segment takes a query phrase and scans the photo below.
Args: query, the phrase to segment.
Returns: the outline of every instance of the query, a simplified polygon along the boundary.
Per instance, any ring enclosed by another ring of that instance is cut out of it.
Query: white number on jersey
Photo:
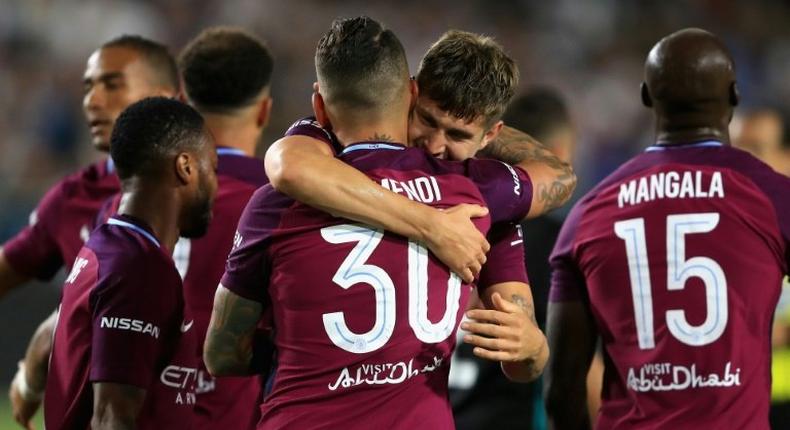
[[[326,332],[332,342],[340,348],[353,353],[365,353],[374,351],[384,346],[393,334],[396,314],[395,288],[391,278],[383,268],[365,263],[383,239],[383,232],[362,226],[345,224],[323,228],[320,233],[325,241],[335,244],[357,242],[333,277],[333,281],[343,289],[347,289],[356,284],[366,284],[373,288],[375,296],[375,321],[372,328],[364,333],[356,333],[351,331],[346,324],[344,312],[334,312],[323,314],[323,321]],[[452,333],[456,326],[461,294],[461,280],[454,272],[448,280],[448,292],[446,298],[444,316],[435,324],[428,319],[428,252],[425,247],[410,241],[408,245],[408,259],[409,323],[416,337],[421,341],[427,343],[438,343],[447,339]]]
[[[692,214],[668,215],[666,224],[667,240],[666,246],[667,264],[667,288],[672,291],[682,290],[690,278],[699,278],[705,284],[706,306],[706,319],[702,324],[695,326],[688,323],[684,309],[671,309],[666,311],[666,324],[671,334],[682,343],[694,346],[703,346],[715,341],[723,334],[728,319],[727,296],[727,281],[721,266],[714,260],[708,257],[698,256],[687,260],[685,250],[685,236],[691,234],[708,233],[718,225],[720,217],[719,213],[694,213]],[[655,347],[653,323],[653,307],[644,218],[635,218],[614,223],[615,234],[625,241],[638,341],[640,349],[650,349]]]

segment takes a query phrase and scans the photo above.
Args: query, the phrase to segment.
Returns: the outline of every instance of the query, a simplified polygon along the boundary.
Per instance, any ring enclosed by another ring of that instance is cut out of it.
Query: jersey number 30
[[[688,323],[684,310],[679,309],[666,310],[666,323],[669,331],[676,339],[685,344],[695,346],[707,345],[717,340],[725,330],[728,318],[727,295],[727,281],[720,265],[713,259],[701,256],[686,259],[685,244],[686,235],[711,232],[718,224],[720,218],[719,213],[693,213],[693,214],[668,215],[666,222],[667,240],[666,244],[667,280],[667,287],[669,291],[682,290],[690,278],[698,278],[704,283],[706,302],[706,317],[702,324],[694,326]],[[651,349],[655,347],[653,323],[653,303],[647,249],[644,218],[635,218],[614,223],[614,229],[616,236],[625,241],[638,341],[640,349]]]
[[[323,314],[323,322],[327,335],[336,346],[353,353],[366,353],[374,351],[384,346],[393,334],[396,317],[395,287],[390,276],[380,267],[365,263],[383,239],[383,232],[362,226],[345,224],[323,228],[321,232],[323,239],[332,244],[356,242],[356,245],[342,263],[332,280],[344,290],[358,284],[365,284],[373,288],[375,296],[375,322],[369,331],[362,333],[356,333],[349,329],[342,311]],[[451,274],[448,281],[445,312],[442,318],[435,324],[428,319],[428,252],[425,247],[410,241],[408,245],[408,307],[409,323],[416,337],[424,343],[439,343],[448,338],[455,328],[461,293],[461,280],[455,273]]]

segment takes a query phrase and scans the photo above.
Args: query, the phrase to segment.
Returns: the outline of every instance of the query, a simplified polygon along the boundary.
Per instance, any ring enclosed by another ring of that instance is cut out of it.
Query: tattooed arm
[[[549,356],[549,350],[546,338],[536,323],[533,300],[529,285],[519,282],[506,282],[489,286],[480,296],[487,309],[474,309],[467,312],[467,316],[470,320],[462,324],[461,328],[469,332],[464,338],[465,342],[475,346],[473,353],[478,357],[501,362],[503,373],[511,380],[517,382],[529,382],[535,380],[541,374]]]
[[[203,358],[207,368],[212,375],[217,376],[248,375],[258,373],[268,366],[258,364],[258,356],[264,360],[270,359],[273,350],[268,346],[268,340],[261,335],[257,335],[256,328],[261,317],[263,307],[261,303],[241,297],[220,284],[216,291],[212,314],[204,346]]]
[[[93,413],[91,421],[91,428],[97,430],[123,430],[136,428],[136,420],[145,399],[146,390],[135,386],[117,383],[99,382],[93,384],[93,392],[94,398]]]
[[[521,167],[528,172],[533,184],[533,199],[528,218],[534,218],[560,206],[567,202],[576,186],[576,176],[570,164],[561,160],[542,144],[527,134],[513,128],[505,126],[494,141],[478,152],[478,156],[496,159],[503,162]]]

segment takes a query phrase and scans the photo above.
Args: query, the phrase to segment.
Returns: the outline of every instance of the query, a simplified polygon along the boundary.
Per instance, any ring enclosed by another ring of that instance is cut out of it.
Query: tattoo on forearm
[[[526,299],[522,296],[518,294],[512,294],[511,299],[512,302],[522,308],[531,320],[537,325],[534,308],[534,304]]]
[[[249,374],[252,355],[255,329],[260,318],[262,307],[260,303],[240,297],[232,293],[225,292],[216,294],[212,317],[207,335],[207,340],[205,352],[206,358],[211,361],[213,368],[224,374]]]
[[[369,139],[366,140],[372,141],[389,142],[393,142],[393,138],[390,136],[386,134],[380,134],[376,131],[373,136],[367,138]]]
[[[555,180],[549,185],[537,184],[535,191],[538,201],[542,203],[547,211],[561,206],[570,196],[576,186],[576,177],[570,164],[561,160],[545,146],[527,134],[509,127],[504,127],[495,141],[488,144],[484,149],[480,151],[480,155],[498,160],[513,165],[528,161],[542,164],[554,170],[557,175]]]

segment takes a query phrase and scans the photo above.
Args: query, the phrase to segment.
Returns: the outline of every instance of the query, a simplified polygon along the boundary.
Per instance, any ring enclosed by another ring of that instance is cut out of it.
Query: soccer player
[[[217,159],[213,142],[201,116],[191,107],[172,99],[157,97],[145,99],[130,106],[119,116],[112,132],[111,153],[122,185],[123,197],[118,213],[96,229],[80,252],[64,285],[46,389],[45,422],[48,429],[186,429],[191,428],[197,371],[194,320],[184,302],[181,279],[170,254],[179,236],[199,237],[207,231],[217,184],[215,173]]]
[[[498,363],[478,358],[473,353],[474,345],[463,343],[456,348],[450,375],[450,396],[457,430],[478,429],[487,425],[499,428],[540,428],[533,424],[544,422],[539,384],[514,384],[502,375]],[[576,137],[571,117],[561,96],[554,89],[547,87],[537,87],[516,98],[510,103],[502,118],[505,124],[527,133],[545,145],[560,159],[570,164],[574,150]],[[526,266],[529,270],[529,282],[534,301],[534,311],[539,327],[545,327],[545,311],[548,298],[550,278],[548,258],[562,224],[561,218],[549,214],[522,223],[523,244],[526,255]],[[450,155],[457,152],[458,145],[448,142],[443,148],[437,145],[440,152]],[[486,266],[490,267],[495,261],[490,257]],[[421,110],[418,103],[418,115],[425,115]],[[517,246],[521,247],[521,240],[514,240]],[[600,397],[599,390],[594,396]]]
[[[53,186],[43,198],[31,217],[31,224],[3,245],[0,255],[0,295],[32,278],[49,281],[61,267],[69,269],[92,229],[96,215],[105,200],[119,191],[120,185],[111,161],[107,158],[65,178]],[[180,86],[176,63],[163,45],[138,36],[122,36],[105,43],[89,57],[83,79],[84,89],[83,107],[94,147],[103,152],[109,151],[110,133],[120,112],[133,102],[149,96],[175,96]],[[44,387],[51,335],[55,319],[54,314],[39,327],[24,361],[30,365],[21,365],[10,391],[15,420],[26,427],[38,407]]]
[[[212,28],[202,32],[186,46],[180,55],[179,62],[187,100],[205,119],[207,127],[214,137],[219,161],[217,174],[219,185],[212,221],[205,236],[196,240],[180,239],[173,255],[181,272],[185,272],[184,285],[185,300],[193,313],[199,363],[195,429],[252,429],[259,419],[258,405],[262,384],[259,377],[214,379],[206,370],[202,362],[202,346],[210,318],[215,290],[224,272],[225,258],[230,252],[239,218],[251,195],[259,187],[267,183],[262,160],[254,158],[256,148],[269,118],[272,104],[270,89],[273,60],[268,48],[258,39],[238,29],[226,28]]]
[[[785,146],[785,127],[781,114],[772,108],[757,108],[735,116],[731,125],[733,146],[747,151],[770,166],[778,172],[786,176],[790,176],[790,151]]]
[[[275,321],[278,368],[272,392],[265,400],[260,428],[293,428],[358,426],[362,422],[370,428],[452,428],[452,417],[447,399],[447,364],[454,342],[454,335],[470,289],[459,278],[430,257],[424,245],[362,225],[353,225],[284,196],[269,186],[257,191],[241,218],[238,243],[234,248],[216,298],[204,354],[209,370],[220,375],[253,372],[258,355],[254,332],[264,306],[272,306]],[[337,21],[319,43],[315,61],[320,84],[313,105],[319,122],[332,128],[342,142],[348,142],[341,157],[390,189],[426,204],[445,208],[462,202],[489,205],[490,215],[474,220],[484,232],[490,222],[525,218],[532,201],[529,179],[523,170],[494,161],[470,160],[464,163],[443,162],[416,148],[408,149],[397,143],[406,140],[409,110],[416,90],[409,82],[404,51],[394,34],[367,17]],[[500,285],[500,289],[483,292],[485,302],[519,307],[502,299],[516,292]],[[531,362],[503,368],[517,379],[518,373],[532,374]]]
[[[790,263],[790,181],[744,151],[729,146],[728,124],[738,100],[733,59],[723,43],[713,34],[697,29],[684,29],[659,41],[646,58],[642,102],[653,110],[656,120],[657,142],[600,183],[575,206],[564,225],[551,258],[553,274],[548,315],[548,335],[553,353],[546,371],[546,405],[553,428],[576,429],[586,425],[584,380],[598,336],[603,344],[605,367],[601,407],[596,426],[603,429],[730,428],[768,429],[771,324],[782,281]]]

